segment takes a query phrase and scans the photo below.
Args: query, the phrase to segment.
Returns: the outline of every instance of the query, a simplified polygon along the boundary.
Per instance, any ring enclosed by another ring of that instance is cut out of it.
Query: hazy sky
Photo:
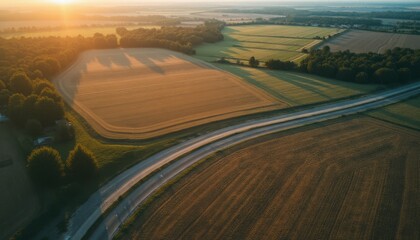
[[[62,0],[64,1],[82,3],[89,4],[89,3],[93,4],[100,3],[114,3],[118,4],[131,3],[129,4],[135,3],[139,3],[139,4],[147,2],[260,2],[257,0]],[[420,2],[420,0],[407,0],[403,1],[393,0],[262,0],[265,2],[289,2],[287,3],[294,2],[321,2],[319,1],[326,2],[361,2],[359,3],[368,2],[401,2],[399,3],[408,2]],[[45,3],[58,2],[61,0],[13,0],[9,1],[5,0],[0,0],[1,4],[14,4],[21,3],[19,4],[41,3]]]
[[[74,3],[81,4],[86,4],[90,5],[97,4],[101,5],[103,4],[110,5],[108,4],[127,5],[137,4],[141,5],[143,3],[151,4],[149,3],[166,2],[170,3],[179,2],[192,2],[196,3],[199,2],[218,3],[241,2],[260,2],[256,0],[0,0],[0,6],[6,7],[11,6],[9,7],[20,5],[26,6],[30,4],[56,3],[61,1]],[[299,2],[352,2],[358,3],[375,2],[397,2],[401,3],[405,2],[414,3],[420,3],[420,0],[407,0],[403,1],[393,0],[292,0],[263,0],[263,2],[271,2],[280,3],[284,2],[288,3]]]

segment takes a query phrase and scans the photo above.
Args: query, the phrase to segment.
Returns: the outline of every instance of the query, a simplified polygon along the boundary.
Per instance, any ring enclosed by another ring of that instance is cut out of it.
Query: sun
[[[51,1],[57,4],[62,4],[62,5],[71,3],[74,1],[72,0],[53,0]]]

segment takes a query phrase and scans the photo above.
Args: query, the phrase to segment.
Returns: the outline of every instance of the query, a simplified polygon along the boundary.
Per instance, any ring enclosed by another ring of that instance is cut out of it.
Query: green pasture
[[[401,125],[413,128],[420,130],[420,96],[409,99],[408,100],[369,112],[367,114],[370,116]]]
[[[287,103],[291,106],[295,106],[329,101],[333,100],[366,93],[377,89],[378,85],[365,85],[353,83],[334,80],[317,76],[295,72],[281,71],[276,71],[258,68],[242,67],[234,65],[220,64],[215,65],[222,69],[232,73],[242,78],[252,84],[264,90],[280,100]]]
[[[301,26],[295,26],[273,25],[249,25],[245,26],[237,26],[229,27],[228,30],[230,34],[252,35],[261,36],[285,37],[308,38],[313,38],[317,36],[321,37],[335,34],[341,31],[341,30],[334,28],[311,27]]]
[[[322,41],[313,38],[317,36],[324,37],[329,35],[333,35],[340,32],[340,29],[332,28],[307,27],[299,26],[260,25],[259,25],[250,25],[246,26],[238,26],[226,27],[223,32],[225,38],[222,42],[201,45],[196,48],[197,57],[203,60],[210,61],[214,61],[224,57],[232,61],[238,59],[246,62],[252,55],[261,61],[266,61],[270,59],[276,59],[293,61],[297,61],[305,55],[301,52],[304,47],[308,49],[312,46]]]
[[[83,145],[92,151],[96,156],[98,162],[99,172],[98,178],[96,179],[98,184],[102,184],[118,173],[124,170],[137,162],[141,161],[155,153],[172,145],[178,139],[174,138],[165,138],[165,139],[148,142],[119,141],[119,142],[108,139],[102,139],[88,124],[84,119],[72,110],[68,110],[66,113],[66,117],[72,124],[75,130],[75,140],[63,143],[56,143],[52,146],[59,151],[63,159],[67,158],[69,151],[73,149],[76,143]]]

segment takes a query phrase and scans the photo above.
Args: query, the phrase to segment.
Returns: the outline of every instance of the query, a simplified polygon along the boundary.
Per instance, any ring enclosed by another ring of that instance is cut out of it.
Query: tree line
[[[96,34],[92,37],[70,37],[18,38],[6,39],[0,38],[0,110],[6,113],[16,126],[27,129],[27,133],[35,137],[39,135],[45,127],[56,125],[56,121],[64,118],[65,111],[63,99],[50,80],[74,62],[80,52],[93,48],[118,47],[115,35],[108,35]],[[86,180],[95,174],[97,166],[95,156],[84,147],[77,145],[74,150],[70,152],[68,159],[65,163],[55,149],[45,147],[33,150],[28,159],[28,168],[35,181],[44,187],[56,187],[74,180]],[[68,127],[62,128],[57,124],[57,134],[56,139],[62,140],[68,137]]]
[[[420,12],[412,10],[413,11],[407,11],[403,10],[399,11],[370,11],[366,12],[360,11],[335,11],[313,10],[306,10],[287,7],[262,7],[264,8],[244,9],[227,9],[221,10],[221,12],[232,13],[250,13],[263,14],[278,15],[288,17],[305,17],[316,16],[333,17],[337,19],[337,17],[356,18],[372,19],[373,18],[395,19],[414,20],[420,20]]]
[[[10,119],[18,126],[23,127],[27,125],[33,126],[38,125],[45,127],[53,125],[56,120],[64,118],[64,104],[61,96],[56,90],[50,80],[73,62],[79,53],[85,50],[95,48],[100,48],[104,46],[102,39],[108,40],[107,46],[116,46],[116,36],[108,36],[97,35],[87,38],[81,36],[70,38],[53,37],[41,38],[18,38],[6,39],[0,38],[0,107],[7,110],[6,112]]]
[[[73,63],[81,52],[92,49],[116,48],[120,46],[116,35],[112,34],[106,35],[97,33],[90,37],[50,37],[28,38],[24,37],[7,39],[0,38],[0,111],[6,114],[16,126],[26,129],[27,133],[35,137],[40,135],[44,128],[55,125],[57,129],[56,139],[68,139],[69,134],[67,126],[61,127],[56,121],[63,119],[65,115],[64,101],[51,81],[56,76]],[[204,25],[193,28],[186,28],[164,27],[160,29],[140,29],[129,31],[123,28],[117,29],[118,34],[122,35],[121,46],[126,47],[161,47],[192,54],[192,47],[204,42],[212,42],[222,40],[223,36],[221,32],[224,23],[216,21],[208,21]],[[28,165],[36,180],[46,186],[54,177],[75,175],[82,170],[72,170],[72,160],[67,161],[68,166],[62,166],[61,161],[53,149],[35,149],[28,159]],[[80,146],[75,150],[85,152]],[[34,160],[41,156],[44,160]]]
[[[224,25],[218,21],[207,21],[204,25],[193,28],[171,27],[162,27],[162,29],[138,29],[130,31],[124,28],[116,28],[117,33],[121,36],[120,45],[115,34],[104,35],[98,32],[91,37],[65,37],[21,38],[4,39],[0,37],[0,106],[5,108],[9,117],[19,126],[32,125],[41,125],[45,127],[53,125],[55,121],[64,118],[64,105],[63,101],[50,80],[73,62],[81,52],[90,49],[101,49],[123,47],[159,47],[190,54],[194,53],[193,47],[204,42],[215,42],[223,39],[221,32]],[[40,123],[34,124],[34,120]]]
[[[142,28],[130,31],[122,27],[117,29],[117,34],[121,36],[120,43],[121,47],[149,47],[168,48],[166,49],[182,52],[188,54],[195,54],[194,46],[204,43],[212,43],[223,40],[223,35],[221,32],[224,26],[223,22],[212,20],[213,21],[208,21],[203,25],[198,26],[194,28],[176,27],[163,27],[159,29],[148,29]]]
[[[81,9],[75,9],[73,8],[68,10],[67,15],[68,21],[72,20],[75,21],[100,21],[112,23],[113,22],[140,23],[146,23],[149,25],[168,26],[173,25],[177,25],[184,21],[190,19],[183,17],[167,17],[162,15],[132,16],[122,14],[120,15],[114,15],[110,16],[107,12],[96,12],[93,15],[92,12],[85,12]],[[62,14],[60,8],[54,10],[51,6],[45,11],[38,9],[37,11],[29,12],[16,11],[12,10],[8,10],[0,11],[0,21],[62,21]]]
[[[382,22],[381,20],[366,18],[357,18],[337,17],[315,16],[287,16],[289,17],[275,18],[271,18],[270,21],[277,24],[282,24],[293,23],[305,25],[315,25],[313,24],[329,26],[334,25],[334,26],[343,25],[347,25],[351,26],[358,25],[365,27],[376,26],[381,26]]]
[[[305,26],[309,25],[330,26],[334,26],[347,25],[348,27],[373,31],[390,32],[399,32],[404,33],[419,34],[416,24],[412,24],[407,21],[416,21],[420,20],[420,11],[374,11],[370,12],[344,11],[331,11],[309,10],[298,9],[286,7],[263,7],[265,8],[245,9],[225,9],[220,12],[233,13],[252,13],[277,15],[282,16],[268,19],[257,19],[251,23],[254,24],[264,24],[287,25],[292,25]],[[394,19],[406,21],[406,22],[407,23],[386,23],[381,20],[384,19]],[[228,25],[242,25],[246,23],[231,23]]]
[[[389,50],[382,54],[374,53],[354,53],[347,51],[331,52],[329,46],[326,46],[321,49],[310,51],[309,55],[298,64],[290,61],[283,61],[276,59],[268,60],[265,64],[267,68],[274,70],[289,70],[303,72],[344,81],[366,84],[403,84],[420,78],[420,50],[416,50],[405,48],[396,48]],[[249,64],[252,67],[257,67],[255,58],[251,57]]]
[[[338,16],[342,17],[357,18],[375,18],[394,19],[415,20],[420,20],[420,12],[416,11],[383,11],[361,12],[355,12],[341,11],[337,12],[333,11],[316,11],[310,15],[323,16],[332,16],[336,17]]]

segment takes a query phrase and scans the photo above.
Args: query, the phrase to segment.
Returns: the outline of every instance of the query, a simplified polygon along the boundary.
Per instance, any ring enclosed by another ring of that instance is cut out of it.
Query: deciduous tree
[[[369,77],[367,73],[363,72],[360,72],[356,75],[355,80],[358,83],[368,83],[369,79]]]
[[[6,83],[5,85],[4,81],[0,80],[0,91],[4,89],[6,89]]]
[[[16,93],[9,97],[8,106],[7,111],[8,109],[8,114],[11,120],[21,125],[23,125],[25,120],[25,118],[23,110],[23,105],[25,101],[25,96],[19,93]]]
[[[56,102],[52,99],[48,97],[40,97],[36,103],[37,120],[38,118],[44,126],[48,126],[52,125],[55,121],[63,118],[64,114],[64,110],[62,104]]]
[[[90,179],[94,175],[97,170],[97,163],[96,158],[93,153],[82,145],[78,144],[70,153],[67,160],[67,164],[69,173],[75,180],[80,181],[85,181]]]
[[[32,93],[33,87],[32,83],[28,76],[23,72],[18,72],[14,74],[13,74],[10,80],[10,90],[14,93],[20,93],[27,96],[28,95]]]
[[[11,92],[7,89],[3,89],[1,90],[0,91],[0,107],[8,104],[9,100],[10,95],[11,97]]]
[[[52,148],[48,147],[44,147],[33,150],[28,159],[28,168],[31,175],[36,182],[44,186],[49,187],[56,187],[60,185],[62,181],[64,174],[64,166],[62,160],[58,151]]]
[[[34,137],[35,137],[39,136],[42,132],[43,129],[41,123],[36,119],[28,119],[25,125],[26,132],[30,135]]]
[[[249,60],[249,66],[253,67],[257,67],[259,66],[259,62],[253,55]]]
[[[392,69],[388,68],[381,68],[376,71],[375,72],[375,78],[378,83],[384,84],[388,84],[393,82],[396,83],[398,79],[397,73]]]

